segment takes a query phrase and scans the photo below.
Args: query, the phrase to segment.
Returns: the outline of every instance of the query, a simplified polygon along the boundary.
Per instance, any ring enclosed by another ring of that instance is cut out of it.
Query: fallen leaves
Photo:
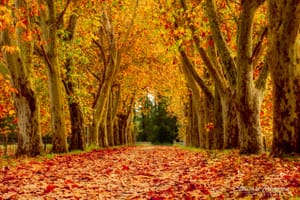
[[[204,151],[197,152],[181,149],[177,147],[153,146],[141,146],[139,147],[130,147],[112,148],[71,155],[62,155],[39,162],[34,161],[17,163],[15,167],[2,167],[0,174],[0,200],[5,199],[151,199],[155,200],[168,199],[184,199],[188,200],[197,199],[248,199],[289,198],[293,196],[300,196],[299,186],[300,180],[300,163],[296,161],[287,161],[271,158],[266,155],[254,156],[240,156],[235,150],[228,153],[219,152],[214,154]]]

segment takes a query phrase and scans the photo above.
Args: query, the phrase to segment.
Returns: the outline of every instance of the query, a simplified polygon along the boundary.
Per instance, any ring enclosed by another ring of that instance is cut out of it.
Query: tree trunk
[[[192,123],[193,125],[192,114],[193,116],[192,112],[193,114],[192,107],[192,100],[191,93],[188,98],[189,98],[189,100],[186,106],[185,114],[187,119],[186,129],[185,140],[185,145],[188,146],[192,146],[192,135],[191,135],[193,130],[192,127],[193,127]]]
[[[129,114],[126,121],[126,133],[125,135],[127,136],[127,140],[126,144],[134,144],[134,134],[132,125],[133,119],[133,113],[131,109],[129,112]]]
[[[119,121],[117,116],[116,119],[114,121],[114,143],[115,145],[119,145],[121,144],[119,132],[120,132],[119,127]]]
[[[121,145],[127,144],[126,143],[126,136],[125,134],[126,130],[125,132],[126,128],[126,120],[127,122],[126,118],[127,119],[126,115],[122,114],[119,114],[118,117],[119,132],[120,144]]]
[[[220,94],[220,96],[222,107],[222,114],[224,131],[223,136],[223,149],[235,149],[239,148],[239,131],[237,121],[237,116],[235,106],[234,108],[233,98],[229,98],[229,94]]]
[[[80,105],[76,102],[69,102],[69,111],[71,118],[71,140],[69,148],[70,151],[75,150],[84,150],[85,148],[85,132],[83,124],[84,124],[83,119],[83,115],[81,111]]]
[[[108,147],[109,145],[107,134],[108,134],[107,131],[107,127],[106,120],[105,120],[100,124],[99,129],[98,133],[99,132],[98,138],[99,136],[98,141],[99,139],[99,145],[97,146],[104,147]]]
[[[81,107],[78,100],[76,96],[75,97],[74,81],[71,76],[72,73],[71,68],[71,58],[67,59],[65,64],[66,74],[64,81],[64,85],[68,96],[68,104],[71,123],[71,142],[69,146],[69,150],[84,150],[85,148],[85,131],[83,114],[81,110]]]
[[[48,69],[50,101],[51,105],[51,114],[52,148],[52,153],[63,153],[68,151],[67,146],[67,135],[65,122],[64,101],[64,97],[62,80],[59,62],[58,58],[57,35],[57,23],[55,1],[47,1],[47,10],[41,10],[41,27],[44,40],[47,41],[46,50],[42,44],[42,50],[44,55],[44,59]]]
[[[213,128],[210,128],[210,124],[214,123],[213,122],[214,116],[213,111],[214,113],[214,97],[213,99],[209,99],[207,96],[203,95],[202,99],[202,104],[204,111],[204,133],[205,137],[204,146],[205,149],[212,149],[215,138],[214,140]],[[209,83],[210,77],[206,69],[204,71],[204,80],[207,80]],[[212,86],[210,85],[209,85],[207,86]]]
[[[204,149],[208,148],[206,147],[207,141],[207,132],[205,128],[206,124],[205,111],[206,110],[205,105],[205,98],[202,93],[199,99],[197,99],[198,103],[199,101],[200,107],[195,109],[199,109],[199,113],[197,113],[198,124],[199,144],[200,142],[199,147],[203,149]],[[192,100],[196,101],[195,99]]]
[[[110,92],[109,102],[108,103],[107,118],[106,117],[107,121],[107,133],[109,146],[113,146],[115,145],[114,140],[114,129],[113,131],[114,126],[112,125],[114,125],[113,120],[113,94],[114,93]]]
[[[194,147],[200,147],[200,140],[199,127],[199,123],[198,116],[196,112],[196,109],[198,108],[194,108],[194,104],[192,103],[193,107],[192,105],[192,123],[191,134],[190,132],[191,136],[191,146]]]
[[[246,0],[242,2],[242,13],[241,11],[239,26],[237,42],[238,43],[237,64],[237,74],[236,97],[236,104],[237,118],[239,130],[240,142],[240,154],[257,154],[263,152],[263,147],[260,123],[260,110],[262,98],[262,94],[255,87],[253,76],[253,68],[251,59],[252,55],[252,38],[253,20],[255,12],[260,4],[251,0]]]
[[[75,64],[72,57],[68,56],[65,62],[64,66],[66,71],[63,81],[68,98],[66,99],[68,100],[69,114],[71,122],[71,141],[69,147],[69,151],[76,150],[85,150],[85,134],[84,119],[81,106],[78,98],[76,92],[76,86],[75,81],[73,77],[74,72],[71,67]],[[67,36],[65,35],[61,36],[61,39],[67,43],[71,42],[73,39],[75,34],[75,30],[77,22],[77,14],[72,14],[69,18],[69,22],[68,26],[65,31],[69,34]]]
[[[180,49],[182,66],[182,71],[187,81],[189,87],[191,88],[192,94],[191,99],[192,97],[192,123],[191,144],[192,146],[197,147],[205,148],[205,141],[206,141],[204,129],[204,123],[203,121],[204,117],[203,108],[201,104],[201,98],[202,100],[200,89],[197,84],[194,77],[189,69],[190,66],[188,65],[190,64],[187,57],[184,52]]]
[[[213,122],[214,126],[213,131],[214,136],[213,147],[211,148],[216,149],[221,149],[223,148],[224,140],[224,130],[223,119],[223,115],[219,113],[223,113],[222,108],[220,96],[219,92],[216,85],[215,86],[215,90],[214,107],[214,113],[213,111],[214,116],[214,120]]]
[[[16,155],[19,156],[25,155],[32,156],[40,155],[42,151],[42,142],[40,128],[40,122],[39,103],[32,81],[32,67],[33,45],[32,41],[25,41],[22,36],[25,30],[23,27],[16,27],[18,45],[13,41],[10,36],[9,30],[4,30],[1,32],[3,44],[10,47],[18,47],[21,51],[7,52],[3,49],[2,52],[8,66],[10,73],[13,87],[17,89],[17,92],[14,97],[14,102],[16,109],[16,114],[18,118],[18,143]],[[23,1],[16,1],[16,7],[24,9],[24,19],[21,20],[27,20],[27,28],[31,29],[31,20],[29,16],[29,10],[23,8],[27,8],[27,6]]]
[[[268,60],[270,65],[273,87],[273,140],[271,152],[272,156],[282,156],[294,152],[300,153],[299,114],[300,83],[300,55],[299,57],[300,45],[299,31],[300,29],[300,0],[290,0],[284,1],[274,0],[272,1],[268,0],[269,10],[269,39],[270,45],[268,55]]]

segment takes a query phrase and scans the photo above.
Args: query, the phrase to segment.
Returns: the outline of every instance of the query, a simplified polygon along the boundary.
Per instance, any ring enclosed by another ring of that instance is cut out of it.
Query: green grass
[[[174,144],[173,146],[177,147],[181,149],[195,152],[207,152],[207,150],[195,147],[182,145],[180,144]]]
[[[234,149],[228,149],[218,150],[212,149],[214,150],[204,149],[195,147],[187,146],[179,144],[174,144],[173,146],[177,147],[184,150],[196,152],[202,153],[206,153],[213,157],[218,157],[223,155],[227,155],[231,154],[235,151],[238,151]]]

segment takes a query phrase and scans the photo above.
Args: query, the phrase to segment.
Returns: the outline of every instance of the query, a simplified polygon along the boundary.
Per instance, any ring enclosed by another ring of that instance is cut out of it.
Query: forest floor
[[[0,181],[0,199],[24,199],[28,200],[43,199],[100,199],[149,199],[153,200],[174,199],[281,199],[300,198],[300,162],[296,160],[284,160],[277,158],[271,158],[265,154],[257,156],[240,156],[237,151],[213,151],[193,150],[170,146],[137,146],[135,147],[123,147],[94,150],[90,152],[52,156],[48,158],[44,157],[29,159],[11,160],[9,165],[1,164]]]

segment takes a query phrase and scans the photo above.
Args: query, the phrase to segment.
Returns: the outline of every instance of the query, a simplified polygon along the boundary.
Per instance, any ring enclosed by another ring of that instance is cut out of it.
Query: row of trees
[[[187,81],[188,86],[191,90],[190,102],[188,106],[187,115],[190,122],[187,133],[187,142],[191,145],[203,148],[239,148],[242,154],[259,153],[263,151],[263,140],[260,120],[261,106],[266,88],[268,73],[271,73],[273,94],[273,131],[272,154],[277,157],[285,153],[299,152],[300,148],[299,105],[299,71],[300,67],[299,58],[299,12],[300,4],[298,0],[282,1],[246,0],[238,2],[234,1],[227,1],[207,0],[201,3],[192,1],[178,0],[171,3],[162,2],[161,6],[165,9],[163,13],[166,17],[165,25],[169,30],[169,34],[173,35],[173,43],[177,46],[182,66],[182,71]],[[195,57],[201,59],[205,68],[197,71],[197,62],[194,62]],[[171,18],[168,13],[172,13]]]
[[[182,85],[183,79],[178,80],[174,78],[180,73],[175,69],[167,69],[167,56],[161,56],[165,50],[161,45],[159,49],[155,48],[161,39],[157,37],[157,33],[149,31],[150,26],[158,30],[151,15],[153,2],[123,1],[76,1],[68,0],[59,2],[50,0],[44,1],[33,0],[27,1],[1,1],[1,9],[0,44],[1,48],[0,61],[1,73],[11,80],[11,87],[14,98],[14,105],[16,110],[18,139],[17,156],[25,155],[34,156],[42,153],[42,144],[41,135],[52,135],[52,152],[61,153],[76,149],[83,149],[88,145],[105,147],[109,146],[132,143],[135,139],[133,132],[134,107],[139,104],[138,100],[145,96],[151,91],[155,91],[155,95],[164,93],[171,97],[170,85]],[[67,136],[71,137],[69,146],[67,142]],[[164,76],[153,79],[159,73]]]
[[[90,145],[106,146],[133,142],[130,125],[133,103],[126,106],[127,112],[118,114],[117,110],[119,106],[120,92],[120,83],[115,82],[117,74],[121,69],[121,55],[126,45],[136,17],[137,0],[134,5],[126,5],[124,13],[130,16],[128,21],[123,22],[129,27],[119,30],[115,30],[121,17],[116,19],[113,25],[113,17],[120,8],[112,2],[83,2],[63,1],[59,2],[53,1],[1,1],[1,8],[1,66],[8,69],[13,87],[16,91],[14,95],[14,103],[18,120],[18,142],[17,155],[26,155],[33,156],[41,154],[42,148],[40,114],[40,102],[36,88],[36,70],[42,73],[36,66],[45,66],[47,70],[48,87],[50,103],[52,146],[52,152],[59,153],[68,152],[66,119],[70,118],[71,135],[70,150],[77,149],[85,149],[86,139]],[[73,52],[80,49],[81,54],[84,50],[96,52],[91,54],[98,63],[88,68],[90,73],[98,80],[92,84],[97,91],[92,100],[91,124],[86,124],[84,120],[82,105],[78,90],[78,83],[76,79],[77,68],[84,60]],[[86,37],[92,37],[89,46],[78,46],[83,44],[77,38],[81,30],[77,27],[79,23],[84,23],[81,28],[89,22],[79,17],[88,12],[94,13],[89,20],[95,20],[97,25],[90,32],[85,31]],[[85,137],[85,128],[89,125],[88,138]],[[125,35],[117,36],[115,31],[119,34],[125,30]],[[66,110],[66,104],[69,111],[68,116]],[[74,48],[75,43],[80,44]],[[131,102],[133,97],[129,97]]]

